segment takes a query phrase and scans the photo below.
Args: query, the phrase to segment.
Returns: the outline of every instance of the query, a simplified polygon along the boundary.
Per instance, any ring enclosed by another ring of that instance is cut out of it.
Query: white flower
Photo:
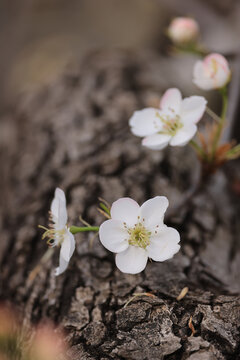
[[[147,201],[140,207],[137,202],[129,198],[122,198],[114,202],[111,208],[111,219],[106,221],[100,226],[99,235],[101,243],[105,247],[112,252],[117,253],[116,258],[116,265],[123,273],[135,274],[143,271],[147,263],[148,258],[158,261],[164,261],[171,258],[179,251],[180,247],[178,244],[180,240],[179,234],[174,228],[168,227],[163,223],[164,214],[168,206],[168,201],[166,197],[162,196],[158,196]]]
[[[177,88],[172,88],[167,90],[161,99],[160,104],[160,109],[151,108],[147,108],[140,111],[135,111],[129,122],[133,134],[137,136],[144,137],[141,144],[153,150],[161,150],[169,144],[172,146],[184,146],[193,138],[197,130],[197,126],[196,125],[203,115],[207,102],[205,98],[201,96],[192,96],[182,100],[181,92]]]
[[[185,17],[177,17],[171,21],[170,25],[169,25],[167,33],[170,38],[174,43],[179,44],[184,44],[193,43],[197,38],[199,34],[199,28],[198,24],[194,19]]]
[[[43,235],[43,239],[47,237],[48,239],[47,243],[50,247],[61,246],[60,252],[59,267],[55,271],[55,275],[58,276],[66,270],[71,257],[75,249],[75,240],[73,234],[69,230],[67,226],[67,217],[66,200],[64,192],[60,188],[56,188],[54,198],[51,204],[50,219],[53,222],[50,225],[50,229],[45,228],[46,231]]]
[[[200,88],[204,90],[209,90],[222,88],[227,84],[230,79],[231,73],[228,62],[225,57],[219,54],[214,53],[207,56],[201,61],[197,61],[194,67],[193,72],[193,82]]]

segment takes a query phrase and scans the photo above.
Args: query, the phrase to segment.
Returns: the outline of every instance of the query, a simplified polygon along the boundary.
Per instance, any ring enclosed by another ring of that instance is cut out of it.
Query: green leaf
[[[239,156],[240,158],[240,144],[238,144],[226,153],[226,157],[228,160],[237,159]]]

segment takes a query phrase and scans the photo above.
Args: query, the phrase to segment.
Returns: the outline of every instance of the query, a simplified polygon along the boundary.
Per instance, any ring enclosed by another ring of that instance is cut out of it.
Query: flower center
[[[168,115],[161,115],[158,113],[156,113],[156,116],[160,119],[163,124],[162,130],[157,133],[161,134],[166,134],[172,136],[176,135],[177,131],[183,127],[180,116],[179,115],[175,115],[173,110],[173,114],[172,116]]]
[[[150,245],[150,240],[151,232],[149,232],[141,223],[137,223],[133,228],[128,229],[129,239],[128,238],[129,245],[137,246],[141,248],[146,249],[147,246]]]
[[[52,223],[53,221],[53,217],[50,211],[49,213],[49,218],[50,222],[49,224],[49,228],[47,228],[41,225],[38,225],[38,227],[44,230],[45,230],[42,236],[43,241],[44,240],[47,239],[47,241],[46,241],[49,247],[53,247],[57,245],[61,245],[64,239],[65,231],[66,233],[66,229],[65,227],[62,229],[56,229],[54,223]]]

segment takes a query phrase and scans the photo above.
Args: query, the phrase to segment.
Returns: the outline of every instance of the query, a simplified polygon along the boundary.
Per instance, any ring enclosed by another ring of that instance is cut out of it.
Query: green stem
[[[201,45],[197,43],[191,43],[189,44],[181,44],[173,46],[173,49],[180,53],[188,53],[200,56],[206,56],[209,52]]]
[[[224,125],[225,125],[226,116],[228,103],[228,97],[226,85],[224,88],[220,89],[220,92],[222,96],[222,100],[223,104],[222,107],[222,111],[220,120],[219,125],[217,129],[216,135],[214,141],[212,150],[212,154],[214,157],[219,141],[220,141]]]
[[[80,227],[75,226],[71,226],[70,229],[69,229],[72,234],[75,234],[81,232],[95,231],[97,232],[99,231],[99,227],[97,226]]]

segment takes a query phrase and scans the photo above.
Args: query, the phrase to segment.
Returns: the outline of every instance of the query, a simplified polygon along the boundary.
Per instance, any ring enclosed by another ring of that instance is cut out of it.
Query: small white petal
[[[129,123],[131,127],[131,130],[134,135],[142,137],[150,135],[156,133],[161,127],[161,123],[160,119],[155,114],[159,113],[159,109],[149,108],[147,108],[140,111],[135,111],[132,117],[130,118]]]
[[[61,274],[67,269],[69,261],[75,249],[75,240],[73,235],[68,229],[65,235],[64,240],[61,247],[59,261],[59,268],[58,266],[55,270],[55,275],[57,276]]]
[[[111,220],[107,220],[101,224],[99,231],[99,237],[101,242],[104,247],[110,251],[117,253],[123,251],[127,249],[129,245],[128,242],[128,238],[129,236],[126,229],[123,227],[123,223],[121,221],[117,220],[109,219]]]
[[[157,196],[151,199],[150,199],[143,203],[140,209],[141,219],[142,222],[146,228],[150,230],[154,227],[158,225],[163,227],[163,221],[164,215],[168,206],[169,206],[169,202],[167,198],[164,196]]]
[[[217,62],[217,63],[223,67],[225,69],[226,73],[230,71],[229,69],[229,65],[228,62],[225,57],[220,54],[216,53],[212,53],[206,57],[205,60],[205,62],[207,58],[209,62],[213,57]]]
[[[182,103],[181,114],[181,119],[185,124],[190,123],[194,123],[196,124],[202,117],[205,111],[207,102],[205,98],[201,96],[190,96],[192,97],[185,98]]]
[[[69,262],[64,260],[60,255],[59,264],[59,268],[58,266],[55,270],[55,276],[59,276],[61,274],[67,269]]]
[[[215,53],[209,54],[211,55],[206,56],[204,60],[203,61],[204,64],[206,69],[210,69],[210,77],[213,77],[214,83],[214,88],[220,88],[224,86],[227,82],[229,80],[230,72],[229,66],[227,61],[225,57],[224,58],[221,54]]]
[[[54,199],[52,203],[51,210],[51,212],[53,216],[53,221],[55,224],[55,228],[56,230],[60,230],[64,228],[66,226],[67,220],[67,210],[65,204],[62,203],[60,199]],[[53,214],[52,209],[54,209],[54,213]]]
[[[142,141],[142,145],[153,150],[160,150],[166,147],[168,144],[171,138],[171,136],[166,134],[156,134],[145,137]]]
[[[62,227],[66,226],[67,222],[68,215],[67,214],[67,210],[65,205],[60,205],[59,210],[59,214],[58,223],[60,228],[64,228]]]
[[[116,255],[116,265],[122,273],[135,274],[139,273],[143,271],[146,266],[148,257],[147,252],[147,251],[139,247],[131,246],[129,246],[125,251],[121,252]]]
[[[54,199],[52,201],[50,209],[52,214],[54,218],[58,219],[59,213],[60,201],[59,199],[54,197]]]
[[[67,222],[67,217],[66,200],[64,192],[61,189],[57,188],[56,188],[55,192],[55,196],[51,204],[51,208],[50,208],[53,218],[53,220],[56,226],[55,227],[57,230],[62,229],[64,228]]]
[[[140,207],[137,202],[131,199],[132,198],[121,198],[116,201],[112,204],[111,211],[111,218],[114,220],[118,220],[124,223],[124,222],[130,227],[134,226],[134,225],[137,221],[137,219],[139,212]]]
[[[179,115],[181,106],[182,100],[181,92],[176,88],[171,88],[167,90],[162,97],[160,103],[160,108],[165,111],[166,110],[173,110],[175,114]]]
[[[64,239],[61,246],[60,255],[65,261],[69,261],[75,249],[75,240],[73,234],[68,230],[66,230],[66,232],[64,236]]]
[[[206,91],[211,90],[214,88],[214,80],[210,78],[194,78],[193,81],[194,84],[199,88]]]
[[[206,77],[205,72],[203,61],[198,60],[194,66],[193,73],[193,83],[199,87],[201,89],[205,90],[209,90],[213,89],[214,84],[214,80],[210,77]]]
[[[173,146],[185,146],[194,136],[197,130],[197,126],[194,124],[190,124],[188,125],[184,125],[184,127],[178,130],[178,131],[175,136],[174,135],[170,141],[170,145]]]
[[[151,241],[150,245],[147,247],[148,255],[151,258],[156,261],[164,261],[171,258],[179,251],[180,247],[180,245],[178,244],[180,240],[180,236],[177,230],[173,228],[169,227],[165,227],[165,228],[159,231],[158,235],[152,237],[150,241]]]
[[[227,82],[229,78],[230,73],[226,73],[226,71],[224,67],[220,66],[218,66],[218,69],[216,75],[215,79],[216,77],[215,87],[216,89],[219,88],[223,87]]]
[[[66,203],[66,199],[65,194],[63,190],[57,187],[55,190],[55,196],[53,197],[60,199],[65,205]]]

